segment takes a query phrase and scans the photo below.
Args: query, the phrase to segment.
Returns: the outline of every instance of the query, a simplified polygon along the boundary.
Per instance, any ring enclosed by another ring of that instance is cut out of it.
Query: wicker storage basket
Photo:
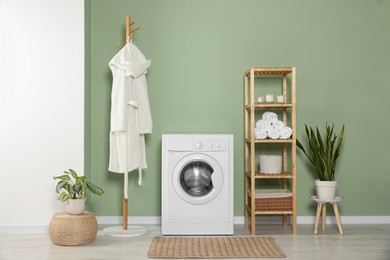
[[[75,245],[85,245],[90,243],[94,241],[96,237],[98,226],[97,221],[94,214],[85,211],[82,215],[70,215],[64,212],[54,214],[50,222],[49,227],[49,235],[53,243],[57,245],[64,245],[68,246]]]
[[[276,189],[274,190],[256,190],[256,194],[255,203],[256,211],[292,211],[292,193],[288,190],[283,190]],[[250,199],[249,196],[248,199]]]

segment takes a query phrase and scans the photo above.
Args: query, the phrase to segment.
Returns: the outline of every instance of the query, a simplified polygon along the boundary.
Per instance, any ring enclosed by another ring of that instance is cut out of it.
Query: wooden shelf
[[[255,214],[259,215],[270,214],[274,215],[275,214],[294,214],[294,212],[291,208],[291,210],[257,210],[256,209]]]
[[[255,214],[261,215],[260,214],[292,214],[295,212],[292,210],[292,206],[289,208],[279,210],[277,209],[273,209],[270,205],[269,209],[257,209],[256,207]]]
[[[270,104],[264,103],[255,103],[253,106],[256,109],[273,108],[292,108],[293,106],[293,104],[289,103],[268,103]],[[249,104],[246,104],[245,107],[245,109],[251,109],[252,106]]]
[[[252,68],[248,69],[245,73],[246,74],[244,75],[249,77],[252,70],[254,71],[254,73],[255,77],[259,76],[264,77],[280,77],[285,76],[293,72],[293,67],[275,67],[273,68]]]
[[[290,215],[295,213],[294,212],[291,208],[290,210],[257,210],[253,212],[257,215],[275,215],[286,214]],[[246,209],[247,211],[251,213],[251,208],[247,206]]]
[[[291,143],[294,141],[291,138],[289,139],[254,139],[254,143]],[[251,139],[249,138],[245,138],[245,142],[247,143],[251,143]]]
[[[257,172],[255,172],[254,177],[256,179],[288,179],[293,178],[293,177],[292,173],[287,172],[283,172],[280,174],[268,174]],[[251,177],[251,173],[250,172],[246,172],[246,176],[249,178]]]
[[[256,215],[284,215],[282,224],[287,225],[287,215],[291,215],[291,219],[293,234],[297,234],[296,188],[296,100],[296,72],[295,67],[282,67],[278,68],[272,67],[270,68],[249,68],[245,73],[245,95],[244,106],[245,136],[244,141],[245,149],[245,169],[244,173],[245,177],[245,224],[247,229],[250,225],[252,235],[256,235],[255,219]],[[254,129],[256,120],[261,112],[268,109],[276,110],[281,117],[280,121],[291,124],[292,134],[291,138],[287,139],[255,139],[254,134]],[[256,103],[255,90],[255,79],[260,82],[262,77],[272,77],[281,78],[281,94],[284,95],[288,103]],[[256,163],[257,153],[256,147],[261,147],[261,152],[266,152],[269,147],[264,144],[279,144],[283,144],[276,147],[282,149],[282,166],[283,172],[279,174],[266,174],[256,171],[258,164]],[[264,182],[267,179],[279,179],[278,188],[289,190],[291,194],[281,197],[278,195],[267,195],[272,197],[263,198],[262,196],[252,197],[250,194],[256,190],[256,183]]]

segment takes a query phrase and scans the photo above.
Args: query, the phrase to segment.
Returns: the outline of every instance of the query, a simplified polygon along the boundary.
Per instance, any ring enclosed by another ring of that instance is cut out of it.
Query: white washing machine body
[[[207,135],[171,134],[162,136],[162,235],[234,235],[233,216],[233,135]]]

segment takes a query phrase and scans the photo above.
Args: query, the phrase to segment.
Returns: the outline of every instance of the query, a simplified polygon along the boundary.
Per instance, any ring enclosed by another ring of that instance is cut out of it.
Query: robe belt
[[[138,169],[139,173],[138,185],[142,185],[142,170],[140,165],[141,161],[141,156],[140,141],[140,137],[138,136],[137,140],[138,156],[137,154],[139,165]],[[137,109],[139,108],[139,104],[138,102],[134,100],[129,100],[127,104]],[[137,129],[139,129],[139,125],[138,114],[136,111],[135,115],[136,121],[136,125]]]
[[[127,104],[137,109],[139,108],[139,103],[138,102],[134,100],[130,100],[130,102],[129,100]]]

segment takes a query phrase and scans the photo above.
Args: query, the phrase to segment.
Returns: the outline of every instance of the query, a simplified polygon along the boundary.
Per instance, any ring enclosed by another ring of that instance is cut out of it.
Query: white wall
[[[47,226],[54,212],[63,210],[63,205],[56,199],[54,175],[58,175],[68,168],[72,168],[83,174],[84,106],[84,0],[0,0],[0,233],[13,228],[20,228],[24,226]]]

